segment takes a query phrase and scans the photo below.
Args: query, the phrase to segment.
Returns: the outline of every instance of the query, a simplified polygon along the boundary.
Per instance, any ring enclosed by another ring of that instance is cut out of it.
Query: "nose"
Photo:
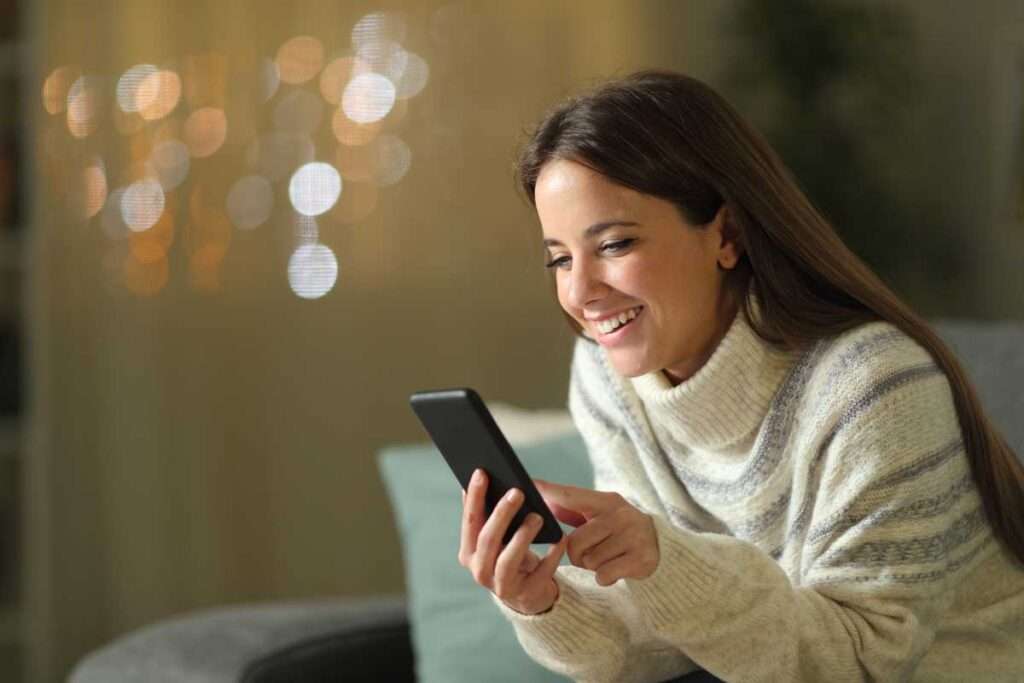
[[[591,302],[601,297],[608,288],[602,276],[600,265],[594,265],[583,263],[581,259],[578,263],[574,263],[569,273],[566,295],[566,302],[571,306],[578,309],[583,309]]]

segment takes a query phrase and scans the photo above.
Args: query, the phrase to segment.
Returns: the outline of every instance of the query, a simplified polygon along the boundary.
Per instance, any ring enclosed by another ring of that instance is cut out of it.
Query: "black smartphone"
[[[488,518],[496,505],[510,488],[518,488],[524,493],[524,501],[510,524],[503,541],[506,545],[530,512],[536,512],[543,520],[541,529],[532,543],[557,543],[562,536],[561,528],[477,392],[470,388],[447,389],[415,392],[410,397],[411,406],[464,490],[468,488],[474,469],[481,468],[488,474],[488,487],[485,498],[485,510]]]

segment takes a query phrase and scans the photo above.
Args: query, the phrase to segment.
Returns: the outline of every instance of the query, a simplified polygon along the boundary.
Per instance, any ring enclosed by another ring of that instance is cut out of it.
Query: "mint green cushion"
[[[389,446],[380,451],[378,462],[391,502],[402,542],[411,629],[418,680],[422,683],[452,683],[467,682],[510,683],[568,681],[535,663],[522,650],[513,628],[493,603],[489,593],[457,562],[462,506],[460,485],[432,443]],[[529,475],[554,482],[593,488],[593,478],[584,443],[576,432],[515,449]],[[550,546],[534,545],[533,550],[542,556]]]

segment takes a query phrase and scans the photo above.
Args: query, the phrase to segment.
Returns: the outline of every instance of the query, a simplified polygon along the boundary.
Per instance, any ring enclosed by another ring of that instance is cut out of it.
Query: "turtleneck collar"
[[[762,421],[779,386],[796,359],[796,354],[776,349],[756,335],[740,310],[706,363],[686,381],[673,386],[661,369],[630,379],[651,420],[667,428],[678,443],[700,450],[724,449],[749,435]]]

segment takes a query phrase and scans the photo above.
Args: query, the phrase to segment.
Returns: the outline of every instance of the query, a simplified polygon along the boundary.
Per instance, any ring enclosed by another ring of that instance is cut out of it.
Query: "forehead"
[[[615,183],[604,176],[576,162],[560,160],[545,165],[539,174],[534,194],[537,213],[546,232],[579,231],[598,222],[635,220],[644,207],[644,195],[624,186]]]

